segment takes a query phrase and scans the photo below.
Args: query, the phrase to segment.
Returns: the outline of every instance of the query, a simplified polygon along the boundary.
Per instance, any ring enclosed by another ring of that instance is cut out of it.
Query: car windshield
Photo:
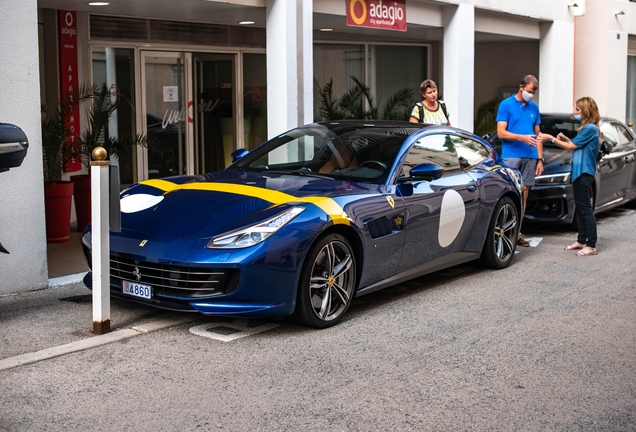
[[[406,138],[421,126],[410,127],[405,125],[385,127],[350,123],[315,124],[295,129],[277,137],[257,148],[228,168],[259,172],[279,173],[323,177],[342,180],[382,184],[386,181],[396,158]]]
[[[555,137],[560,133],[562,133],[569,138],[572,139],[576,136],[580,127],[580,122],[573,118],[541,116],[541,122],[540,129],[542,133],[547,133]],[[544,147],[557,147],[556,145],[548,141],[543,143]]]

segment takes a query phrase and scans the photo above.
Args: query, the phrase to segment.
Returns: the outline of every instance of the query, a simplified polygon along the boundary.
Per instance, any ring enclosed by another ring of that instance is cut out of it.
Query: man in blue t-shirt
[[[499,106],[496,119],[497,125],[497,133],[502,142],[502,157],[505,164],[520,169],[524,185],[522,219],[525,212],[527,197],[530,189],[535,183],[535,176],[541,175],[543,171],[543,155],[542,144],[536,138],[540,131],[540,115],[538,106],[531,100],[538,88],[538,80],[532,75],[526,75],[521,82],[517,93],[502,101]],[[529,243],[525,240],[523,235],[519,231],[518,245],[528,247]]]

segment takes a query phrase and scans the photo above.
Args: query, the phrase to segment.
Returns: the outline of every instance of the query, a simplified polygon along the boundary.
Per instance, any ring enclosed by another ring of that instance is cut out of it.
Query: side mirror
[[[601,144],[600,148],[600,152],[601,152],[603,156],[610,154],[613,150],[613,145],[611,142],[607,141],[603,141]]]
[[[605,156],[609,154],[610,154],[613,149],[613,145],[611,142],[607,141],[603,141],[600,146],[599,148],[599,152],[597,156],[597,162],[598,162]]]
[[[443,174],[443,168],[437,165],[429,163],[422,163],[417,165],[410,170],[410,177],[414,179],[427,180],[432,180],[439,179]]]
[[[242,158],[249,153],[249,151],[243,148],[244,149],[238,149],[231,153],[232,161],[233,164],[235,162]]]
[[[14,125],[5,123],[0,123],[0,172],[8,171],[10,168],[14,168],[20,166],[27,153],[28,145],[28,140],[24,132],[18,127]]]

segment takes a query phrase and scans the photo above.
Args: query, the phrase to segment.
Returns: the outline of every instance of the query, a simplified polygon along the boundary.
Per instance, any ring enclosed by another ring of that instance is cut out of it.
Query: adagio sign
[[[372,28],[402,31],[407,31],[406,16],[406,0],[395,0],[391,1],[375,0],[346,0],[347,25]]]

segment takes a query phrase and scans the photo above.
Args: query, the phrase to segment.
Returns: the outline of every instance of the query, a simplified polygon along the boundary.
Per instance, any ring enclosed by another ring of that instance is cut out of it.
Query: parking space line
[[[274,323],[268,323],[254,327],[248,327],[249,319],[237,319],[232,322],[212,322],[199,325],[189,328],[190,332],[196,335],[224,342],[230,342],[234,340],[257,334],[280,326],[280,324]],[[232,332],[227,333],[228,328]]]
[[[135,328],[117,330],[113,332],[66,344],[53,347],[0,360],[0,371],[68,354],[116,342],[120,342],[149,332],[167,328],[193,321],[193,319],[185,318],[178,318],[180,319],[165,320],[134,327]]]

